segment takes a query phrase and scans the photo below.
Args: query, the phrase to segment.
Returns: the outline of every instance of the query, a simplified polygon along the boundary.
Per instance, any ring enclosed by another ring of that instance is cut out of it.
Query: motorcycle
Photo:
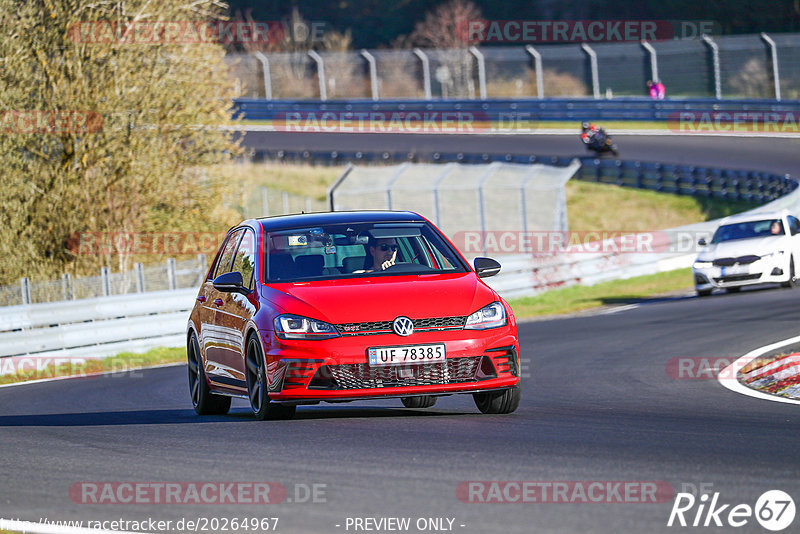
[[[618,150],[617,146],[613,141],[608,133],[604,129],[592,127],[590,130],[584,130],[581,134],[581,139],[589,151],[594,151],[599,157],[604,153],[609,152],[615,156],[618,156]]]

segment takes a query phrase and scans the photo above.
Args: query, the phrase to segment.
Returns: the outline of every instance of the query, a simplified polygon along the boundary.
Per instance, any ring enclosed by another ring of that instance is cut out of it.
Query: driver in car
[[[385,270],[394,265],[396,261],[398,246],[394,238],[374,238],[370,237],[367,248],[368,252],[365,258],[365,262],[364,269],[358,270],[353,272],[354,274],[377,271]]]

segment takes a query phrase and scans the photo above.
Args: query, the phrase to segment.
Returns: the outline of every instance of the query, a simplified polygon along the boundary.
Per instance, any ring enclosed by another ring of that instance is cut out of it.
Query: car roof
[[[773,211],[755,212],[751,213],[749,212],[740,214],[732,215],[721,220],[720,225],[730,224],[742,222],[756,221],[774,219],[781,219],[792,213],[785,209],[783,210]]]
[[[360,211],[325,212],[277,216],[255,219],[265,231],[270,231],[300,227],[342,223],[406,222],[425,222],[424,218],[416,213],[408,211],[364,210]]]

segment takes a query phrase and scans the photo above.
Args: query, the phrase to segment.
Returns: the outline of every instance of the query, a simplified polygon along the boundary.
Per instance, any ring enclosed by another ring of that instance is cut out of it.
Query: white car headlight
[[[504,306],[499,302],[493,302],[470,315],[466,320],[465,329],[470,329],[481,330],[495,328],[507,325],[507,317]]]
[[[779,256],[784,254],[786,252],[782,250],[778,251],[776,251],[771,253],[765,254],[761,256],[761,259],[767,259]]]
[[[325,322],[297,315],[284,314],[274,318],[275,333],[278,338],[283,339],[294,339],[317,340],[339,337],[340,335],[334,326]]]
[[[694,267],[699,269],[708,268],[712,267],[713,263],[712,261],[695,261],[694,263]]]

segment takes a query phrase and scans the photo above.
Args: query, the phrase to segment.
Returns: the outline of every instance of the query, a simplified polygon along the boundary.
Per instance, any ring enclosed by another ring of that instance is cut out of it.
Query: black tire
[[[434,406],[437,400],[437,398],[433,396],[418,396],[414,397],[405,397],[401,398],[403,405],[407,408],[428,408]]]
[[[782,287],[791,289],[797,287],[798,281],[796,275],[794,265],[793,258],[794,257],[790,258],[789,273],[789,280],[781,283]]]
[[[479,410],[485,414],[508,414],[513,412],[518,408],[521,397],[521,391],[519,385],[505,390],[493,391],[473,394],[474,401]]]
[[[698,298],[699,297],[706,297],[711,295],[712,291],[711,289],[708,289],[704,290],[696,290]]]
[[[230,410],[231,398],[226,396],[218,395],[211,393],[205,373],[199,346],[196,336],[192,332],[187,347],[189,386],[190,397],[194,408],[198,415],[224,415]]]
[[[293,405],[289,406],[270,402],[265,369],[265,362],[262,350],[255,336],[250,336],[248,340],[245,359],[247,389],[251,407],[256,419],[260,420],[275,419],[291,419],[295,414],[297,407]]]

